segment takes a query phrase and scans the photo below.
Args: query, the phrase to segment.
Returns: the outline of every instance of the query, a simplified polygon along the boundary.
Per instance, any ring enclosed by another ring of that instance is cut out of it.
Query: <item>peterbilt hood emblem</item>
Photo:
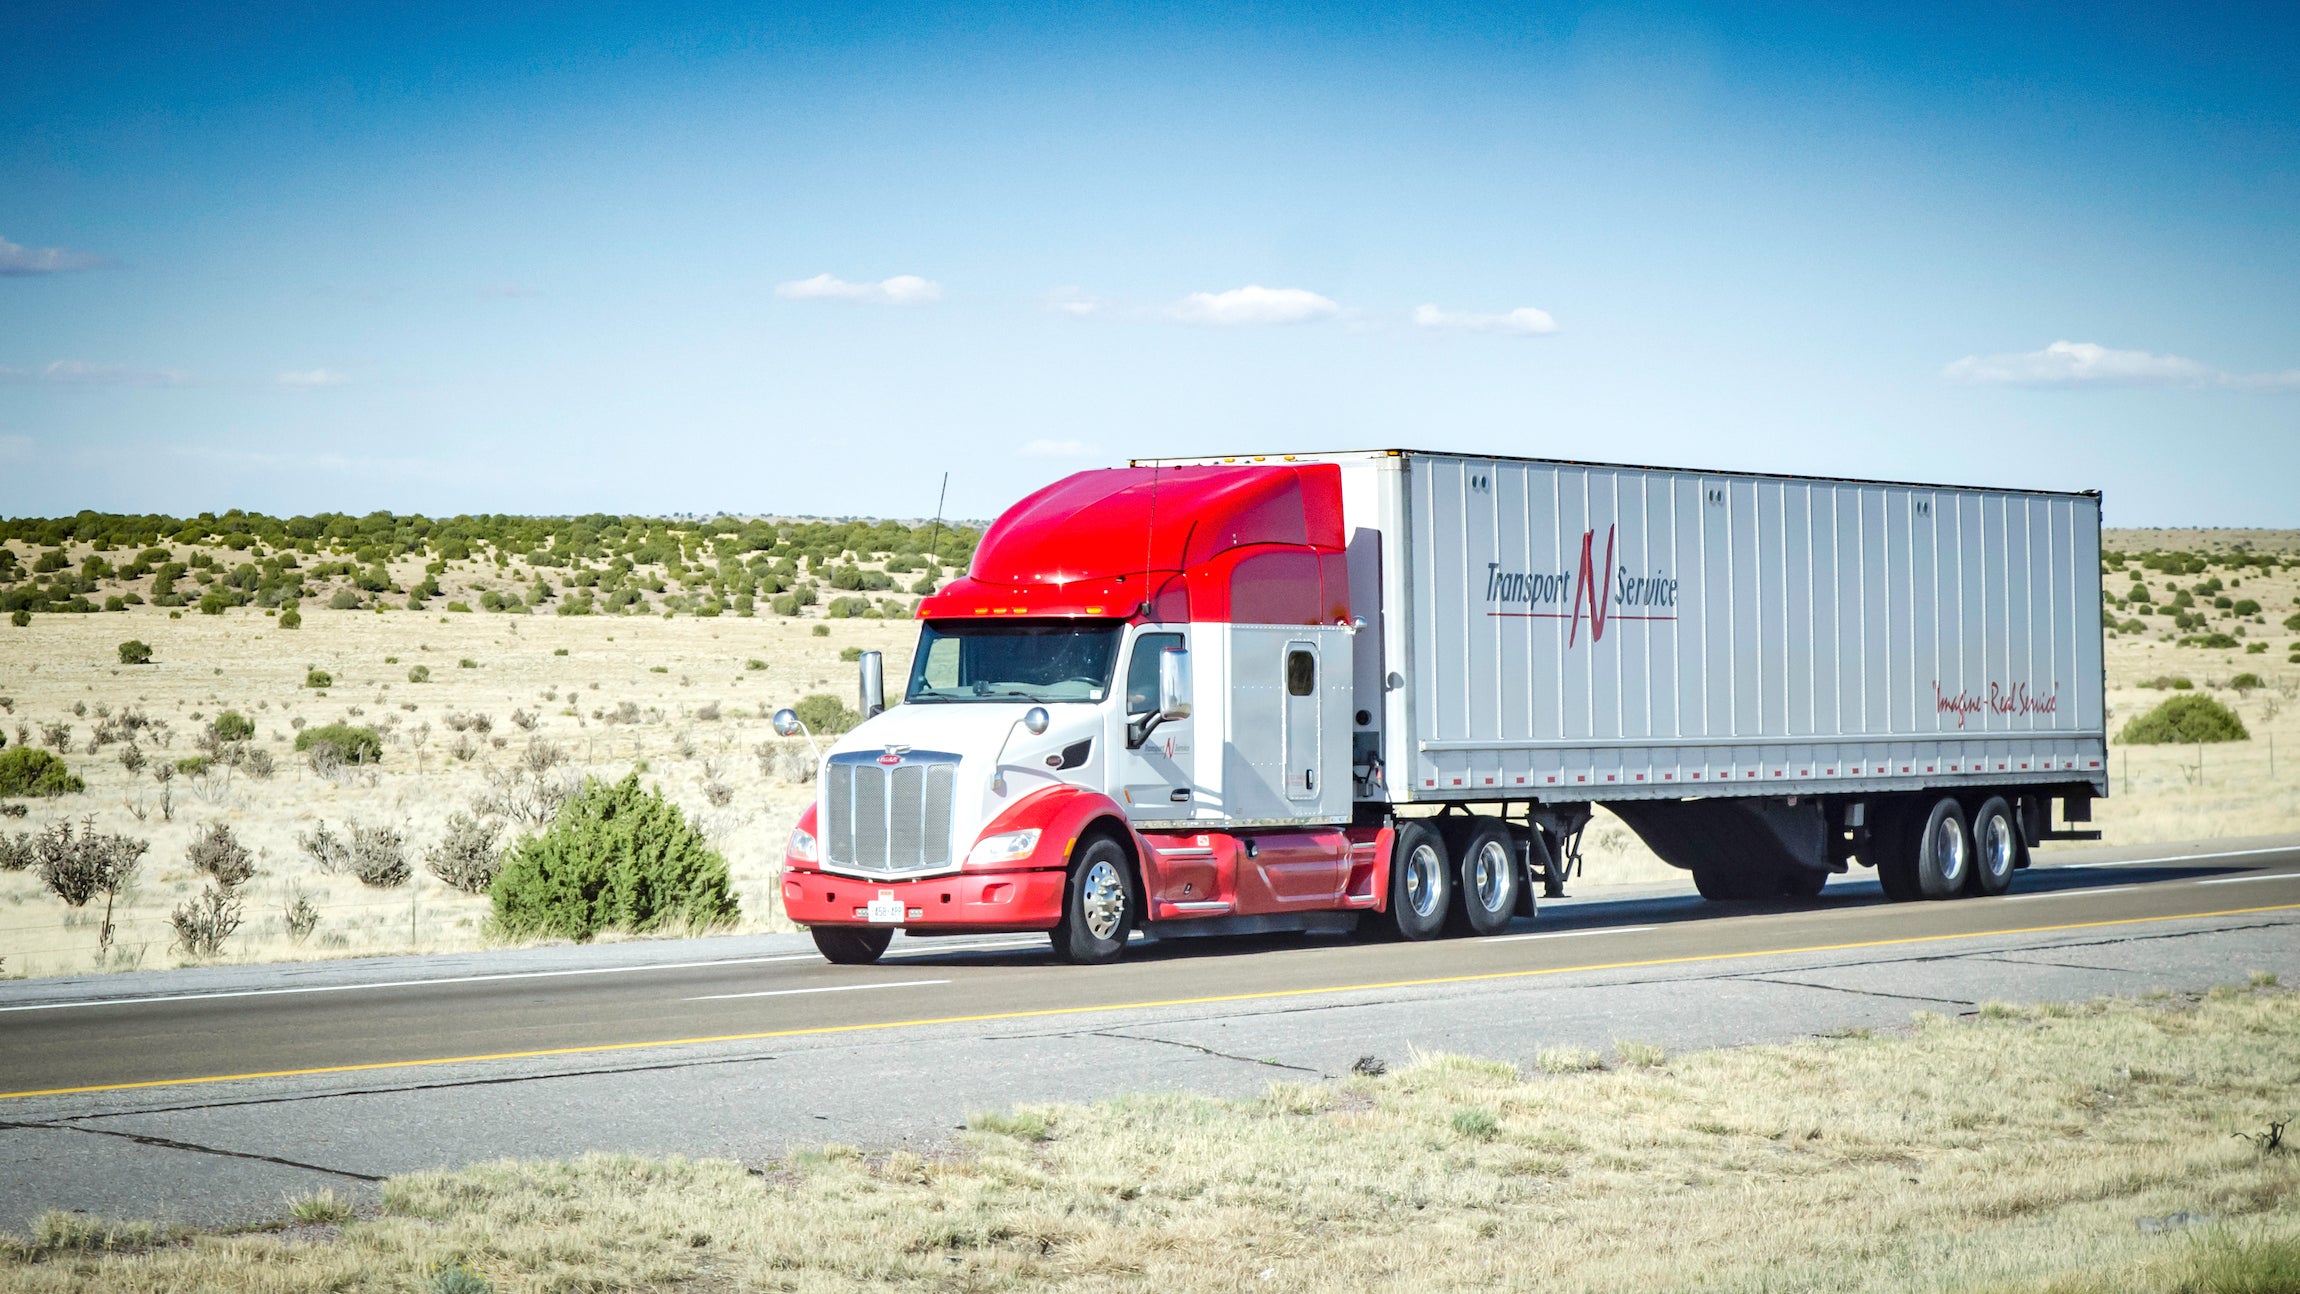
[[[904,756],[910,751],[911,747],[907,745],[890,744],[884,747],[884,751],[877,759],[877,763],[887,766],[894,766],[900,764]]]

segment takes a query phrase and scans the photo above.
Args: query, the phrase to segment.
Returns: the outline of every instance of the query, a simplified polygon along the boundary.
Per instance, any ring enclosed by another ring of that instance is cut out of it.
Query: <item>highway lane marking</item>
[[[689,1002],[743,999],[867,990],[931,986],[947,984],[952,982],[946,979],[853,984],[698,996],[682,999]]]
[[[2017,901],[2079,895],[2088,896],[2132,891],[2150,887],[2137,884],[2102,887],[2085,887],[2079,886],[2060,889],[2003,896],[2002,901]]]
[[[819,953],[791,953],[748,958],[528,972],[507,972],[479,975],[328,985],[317,985],[65,1001],[0,1006],[0,1013],[37,1011],[323,993],[359,991],[566,977],[610,975],[655,971],[733,967],[786,962],[821,962]],[[881,961],[899,961],[921,956],[946,956],[957,952],[1000,951],[1044,945],[1044,938],[1025,941],[975,944],[956,944],[941,948],[900,950]]]
[[[1649,931],[1660,928],[1653,925],[1640,925],[1621,927],[1605,927],[1579,930],[1533,933],[1492,937],[1476,941],[1478,945],[1547,939],[1554,939],[1606,934],[1619,934]]]
[[[77,1086],[0,1093],[0,1100],[83,1094],[474,1063],[649,1050],[663,1048],[1117,1012],[1299,998],[1665,966],[2063,932],[2165,922],[2300,911],[2300,902],[2251,907],[1794,947],[1680,956],[1563,967],[1476,973],[1392,981],[1094,1005],[1033,1009],[894,1021],[806,1027],[687,1038],[574,1046],[520,1051]]]
[[[2282,846],[2229,851],[2217,853],[2096,862],[2084,862],[2058,863],[2039,870],[2082,869],[2189,863],[2207,863],[2224,859],[2269,854],[2300,852],[2300,846]]]
[[[2206,879],[2195,882],[2200,885],[2215,885],[2237,883],[2249,883],[2271,881],[2285,881],[2300,880],[2300,873],[2275,873],[2243,876]]]

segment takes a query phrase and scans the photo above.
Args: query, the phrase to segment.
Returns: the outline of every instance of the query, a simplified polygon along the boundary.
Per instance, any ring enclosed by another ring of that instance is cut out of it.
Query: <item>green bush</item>
[[[144,665],[152,663],[153,655],[152,647],[140,640],[132,639],[118,644],[117,651],[119,663],[126,665]]]
[[[419,664],[411,668],[408,673],[408,682],[412,684],[426,683],[430,680],[431,674],[428,666]]]
[[[807,696],[793,706],[794,711],[811,732],[820,735],[836,734],[846,732],[860,722],[862,717],[859,713],[844,706],[835,696],[817,693]]]
[[[2234,615],[2246,617],[2258,615],[2261,610],[2260,604],[2254,599],[2247,598],[2237,600],[2233,605]]]
[[[20,745],[12,749],[0,750],[0,797],[53,797],[84,791],[84,781],[71,773],[65,761],[46,750]]]
[[[2230,682],[2229,686],[2240,693],[2264,687],[2265,683],[2261,676],[2256,673],[2246,672],[2237,675]]]
[[[446,610],[451,613],[471,613],[472,608],[465,602],[450,600],[447,605]]]
[[[277,621],[278,627],[282,629],[299,629],[302,623],[302,618],[299,610],[293,607],[289,607],[280,614]]]
[[[815,637],[827,637],[831,634],[829,628],[826,624],[818,623],[812,627],[811,634]]]
[[[609,928],[640,932],[671,924],[699,925],[731,918],[738,912],[725,861],[658,789],[642,789],[634,772],[615,784],[591,779],[563,806],[545,832],[516,841],[490,888],[495,924],[509,935],[558,935],[584,941]]]
[[[841,649],[840,658],[842,662],[858,662],[864,650],[859,646],[849,646]]]
[[[29,627],[32,618],[30,612],[23,608],[18,608],[10,615],[10,622],[15,628]],[[2300,629],[2300,624],[2294,624],[2288,627]],[[2300,620],[2300,616],[2295,616],[2294,620]]]
[[[356,609],[362,604],[358,593],[348,588],[338,590],[328,601],[329,608],[340,610]]]
[[[322,689],[332,687],[334,682],[332,676],[329,672],[315,668],[308,670],[304,684],[306,688]]]
[[[2150,711],[2128,721],[2118,738],[2124,744],[2209,743],[2249,739],[2249,733],[2237,715],[2227,707],[2207,696],[2193,694],[2169,698]]]
[[[293,748],[298,752],[305,752],[316,746],[332,746],[338,759],[345,763],[378,763],[381,758],[381,740],[376,730],[370,727],[359,727],[343,724],[306,727],[298,733]]]
[[[2232,649],[2240,645],[2237,639],[2227,634],[2215,632],[2210,634],[2183,636],[2177,644],[2184,647],[2196,647],[2208,649]]]
[[[2290,615],[2281,624],[2289,631],[2300,632],[2300,611]]]
[[[231,742],[251,739],[255,733],[255,728],[251,720],[236,710],[225,710],[210,723],[210,729],[219,741]]]

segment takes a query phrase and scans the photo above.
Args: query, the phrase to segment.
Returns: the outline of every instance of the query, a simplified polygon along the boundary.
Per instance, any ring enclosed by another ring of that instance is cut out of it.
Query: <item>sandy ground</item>
[[[488,790],[488,772],[511,770],[533,739],[560,745],[570,760],[557,771],[617,778],[635,767],[687,810],[729,860],[745,930],[784,929],[770,873],[811,788],[795,779],[803,741],[776,739],[766,716],[810,692],[831,692],[853,706],[855,666],[838,659],[842,647],[886,650],[890,678],[903,678],[915,629],[909,622],[623,618],[307,611],[302,629],[284,632],[254,609],[171,620],[158,609],[99,615],[41,615],[26,629],[0,629],[0,694],[11,747],[21,724],[37,744],[48,723],[72,725],[70,766],[88,782],[86,794],[30,802],[26,819],[0,819],[0,832],[36,830],[59,818],[92,818],[96,829],[150,840],[135,886],[121,898],[115,968],[177,964],[168,912],[201,888],[184,855],[195,832],[222,821],[260,858],[258,875],[245,888],[246,923],[226,946],[226,961],[477,947],[488,900],[445,887],[421,865],[448,817]],[[248,715],[277,769],[268,780],[240,770],[171,782],[172,821],[150,769],[133,776],[118,761],[119,743],[88,755],[100,708],[136,707],[173,728],[171,741],[139,743],[152,764],[194,755],[197,731],[227,707]],[[95,968],[99,913],[64,908],[30,872],[0,873],[0,973],[18,977]],[[315,869],[296,841],[323,819],[339,832],[351,823],[402,830],[417,874],[408,885],[385,891]],[[383,763],[323,779],[292,751],[295,721],[376,725],[387,740]],[[281,911],[299,889],[322,914],[318,928],[302,943],[288,938]],[[115,644],[134,636],[154,647],[154,665],[119,666]],[[450,716],[488,716],[490,732],[453,731]],[[332,673],[335,686],[321,692],[301,686],[312,667]],[[607,721],[624,702],[637,707],[636,722]],[[713,781],[732,793],[724,807],[709,802]],[[416,664],[430,666],[431,682],[407,681]],[[532,733],[513,722],[514,711],[536,717]],[[470,759],[456,757],[458,737],[470,737]],[[721,718],[698,716],[715,701]]]
[[[744,930],[785,929],[771,880],[781,846],[811,790],[798,780],[800,743],[774,738],[766,716],[810,692],[828,692],[853,705],[854,666],[838,658],[845,647],[887,651],[890,685],[904,676],[915,629],[909,621],[742,618],[575,617],[306,610],[302,629],[283,631],[253,607],[208,617],[144,607],[121,613],[36,616],[28,628],[0,627],[0,717],[11,746],[55,723],[70,724],[70,765],[89,783],[86,794],[29,802],[25,819],[0,819],[0,832],[35,831],[64,816],[152,842],[133,887],[121,897],[113,955],[98,959],[99,911],[66,909],[28,872],[0,873],[0,976],[24,976],[182,963],[167,915],[201,888],[184,855],[195,832],[222,821],[260,856],[258,876],[244,889],[245,923],[227,944],[223,960],[263,960],[474,948],[483,942],[487,899],[456,893],[421,865],[446,824],[542,741],[567,754],[556,774],[619,777],[635,767],[686,808],[730,860]],[[2095,809],[2110,844],[2289,831],[2300,815],[2300,666],[2288,662],[2282,619],[2300,595],[2300,573],[2287,570],[2232,591],[2264,603],[2266,654],[2178,647],[2166,625],[2108,639],[2110,731],[2173,693],[2142,684],[2175,675],[2234,707],[2253,733],[2250,741],[2205,747],[2112,747],[2113,797]],[[168,725],[171,736],[139,743],[153,764],[193,755],[199,730],[227,707],[248,715],[277,769],[268,780],[241,770],[161,784],[122,767],[118,743],[88,752],[98,722],[131,706]],[[297,843],[322,820],[339,832],[352,823],[402,830],[417,875],[407,886],[381,891],[316,869]],[[387,741],[383,764],[322,778],[291,750],[296,720],[375,725]],[[1682,878],[1603,813],[1586,838],[1583,885]],[[300,894],[322,914],[308,939],[291,939],[282,910]],[[128,637],[152,644],[154,665],[119,666],[115,646]],[[302,686],[313,667],[334,675],[324,692]],[[2238,692],[2230,681],[2248,671],[2264,683]],[[487,732],[451,724],[485,715]],[[414,666],[429,666],[430,682],[409,682]]]

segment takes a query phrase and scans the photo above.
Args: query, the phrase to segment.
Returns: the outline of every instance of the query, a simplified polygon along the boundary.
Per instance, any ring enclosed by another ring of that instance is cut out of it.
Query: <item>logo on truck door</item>
[[[1596,558],[1593,529],[1584,532],[1577,571],[1505,572],[1500,562],[1489,562],[1486,600],[1493,605],[1489,618],[1570,619],[1568,646],[1576,644],[1585,616],[1593,642],[1601,640],[1610,621],[1675,621],[1679,580],[1659,568],[1642,576],[1625,564],[1616,565],[1616,526],[1609,526],[1601,564]],[[1514,606],[1562,608],[1515,610]]]

